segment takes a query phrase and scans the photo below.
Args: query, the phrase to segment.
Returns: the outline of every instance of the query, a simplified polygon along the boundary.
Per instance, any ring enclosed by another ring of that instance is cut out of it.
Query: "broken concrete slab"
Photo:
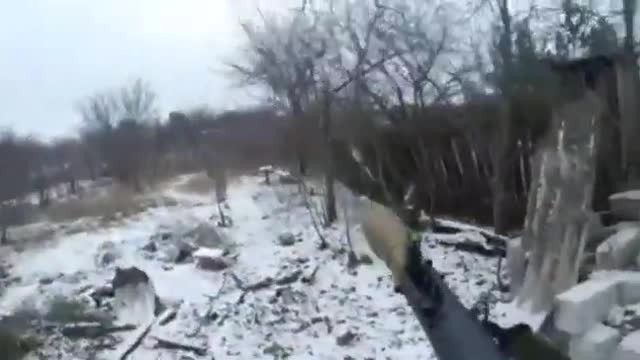
[[[598,323],[594,327],[587,331],[584,335],[575,337],[570,341],[569,348],[569,354],[571,359],[588,360],[609,360],[615,352],[618,345],[622,337],[619,331],[613,328]]]
[[[147,274],[143,271],[136,267],[124,268],[117,267],[112,283],[112,287],[114,291],[114,308],[117,319],[121,323],[138,325],[143,324],[154,318],[156,314],[161,311],[162,305],[157,297],[153,283]]]
[[[578,285],[558,295],[555,300],[555,323],[557,328],[572,335],[578,335],[584,333],[600,322],[606,319],[611,308],[619,302],[618,296],[617,279],[613,280],[589,280]]]
[[[623,306],[640,303],[640,272],[632,271],[598,271],[591,274],[591,279],[616,282],[618,288],[619,300],[618,304]]]
[[[618,347],[613,358],[615,360],[640,360],[640,330],[632,333],[623,338]]]
[[[596,254],[596,264],[599,269],[624,269],[634,264],[637,256],[640,251],[640,228],[636,227],[629,227],[621,229],[613,235],[608,238],[597,247]]]

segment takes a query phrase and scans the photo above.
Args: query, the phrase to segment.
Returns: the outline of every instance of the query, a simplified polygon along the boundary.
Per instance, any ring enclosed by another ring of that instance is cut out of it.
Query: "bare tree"
[[[295,142],[298,172],[302,175],[306,174],[308,166],[304,152],[301,134],[302,130],[302,121],[305,103],[314,84],[316,60],[324,56],[326,46],[323,42],[307,41],[308,36],[313,33],[314,24],[309,22],[309,18],[300,12],[295,12],[292,16],[280,19],[273,17],[265,17],[261,12],[261,24],[255,23],[243,23],[242,27],[247,37],[248,41],[245,51],[246,64],[231,64],[235,72],[241,76],[246,84],[265,86],[270,90],[277,100],[287,104],[291,113],[292,125],[296,130]]]
[[[640,115],[640,102],[638,102],[638,94],[640,94],[640,78],[635,49],[635,38],[634,36],[635,18],[637,10],[637,0],[624,0],[622,12],[625,28],[625,32],[623,45],[624,51],[624,61],[623,66],[619,71],[621,95],[619,93],[620,101],[621,122],[623,135],[623,159],[627,173],[628,180],[635,181],[640,178],[640,160],[637,159],[640,155],[640,146],[635,139],[640,133],[640,128],[637,123],[638,116]]]
[[[119,123],[113,132],[111,138],[109,159],[110,167],[117,179],[126,184],[133,186],[136,191],[142,191],[142,170],[149,166],[147,161],[150,157],[152,149],[151,130],[146,124],[138,122],[132,119],[125,119]]]
[[[8,242],[8,229],[16,220],[14,214],[20,198],[30,191],[30,166],[32,161],[28,149],[23,140],[10,133],[8,132],[0,135],[0,244]]]
[[[83,130],[84,143],[91,146],[85,155],[85,159],[93,174],[95,163],[95,153],[99,156],[98,164],[106,164],[110,172],[114,173],[119,180],[129,183],[139,190],[141,189],[141,171],[148,164],[147,160],[153,150],[153,145],[150,133],[150,126],[157,117],[156,104],[156,96],[149,84],[141,79],[136,79],[117,91],[111,90],[98,93],[85,99],[78,104],[78,110],[82,117],[85,126]]]
[[[365,26],[361,26],[361,36],[353,30],[349,31],[350,46],[355,49],[356,65],[351,73],[357,73],[362,69],[354,86],[354,95],[368,98],[365,102],[371,103],[377,112],[385,117],[397,129],[411,140],[411,134],[415,134],[427,108],[436,103],[447,103],[461,91],[460,84],[468,69],[460,63],[452,63],[446,56],[455,52],[455,38],[450,29],[449,9],[432,1],[422,2],[407,0],[375,2],[375,11]],[[387,202],[400,212],[406,211],[405,194],[411,182],[418,182],[424,185],[431,183],[433,179],[427,166],[427,153],[419,141],[407,140],[406,146],[412,154],[399,163],[391,160],[388,146],[374,136],[371,140],[374,145],[376,161],[372,172],[383,190]],[[379,133],[372,120],[369,134]],[[389,184],[403,184],[399,187],[389,188]],[[423,201],[429,196],[422,194],[419,198]],[[354,99],[357,103],[363,100]]]
[[[57,176],[59,181],[68,183],[68,189],[71,194],[77,194],[78,189],[77,182],[82,175],[83,153],[84,150],[81,142],[76,139],[70,138],[61,138],[54,141],[49,151],[50,151],[55,160],[56,171],[59,175]]]
[[[637,0],[623,0],[623,17],[625,29],[624,44],[624,48],[626,53],[631,54],[635,51],[635,38],[634,34],[635,26],[635,18],[637,10]]]
[[[133,81],[122,88],[117,99],[119,103],[121,120],[124,119],[134,119],[139,122],[149,122],[157,117],[157,113],[156,104],[157,96],[151,87],[149,83],[140,78]]]

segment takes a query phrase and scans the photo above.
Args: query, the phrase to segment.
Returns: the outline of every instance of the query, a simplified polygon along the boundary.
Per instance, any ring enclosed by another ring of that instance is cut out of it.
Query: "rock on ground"
[[[193,255],[196,261],[197,267],[203,269],[203,270],[218,271],[226,269],[229,265],[228,260],[224,258],[224,251],[219,249],[210,249],[202,248],[194,252]]]
[[[586,360],[606,360],[611,359],[621,339],[619,331],[610,327],[601,324],[597,324],[583,335],[572,339],[569,346],[569,354],[571,359]]]
[[[95,257],[95,263],[100,267],[108,266],[114,263],[116,259],[120,256],[120,251],[116,247],[115,243],[111,241],[106,241],[99,246],[98,251]]]
[[[176,241],[175,243],[171,244],[164,249],[164,255],[163,259],[168,262],[173,263],[182,263],[186,261],[191,258],[193,253],[197,249],[190,244],[183,241]]]
[[[134,324],[139,325],[144,324],[154,318],[158,305],[157,297],[153,283],[146,273],[138,268],[133,267],[124,269],[117,268],[112,284],[114,292],[114,308],[116,316],[119,322],[126,324]]]
[[[202,223],[188,234],[194,238],[194,242],[197,246],[202,247],[214,248],[221,249],[228,249],[230,245],[229,241],[222,236],[215,227],[206,223]]]
[[[282,246],[291,246],[295,244],[296,240],[295,236],[291,233],[290,232],[286,232],[281,234],[278,236],[278,243]]]

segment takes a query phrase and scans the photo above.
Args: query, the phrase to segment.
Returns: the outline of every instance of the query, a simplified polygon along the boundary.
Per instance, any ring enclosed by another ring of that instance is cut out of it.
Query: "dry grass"
[[[185,181],[179,185],[178,185],[176,189],[181,192],[199,194],[205,194],[212,193],[214,189],[214,182],[204,173],[198,173],[191,176]]]
[[[55,202],[46,210],[46,214],[49,219],[55,222],[63,222],[76,220],[85,217],[97,217],[109,220],[129,216],[144,211],[146,207],[143,204],[142,199],[133,191],[125,187],[116,185],[105,194],[77,199],[72,199],[62,202]]]

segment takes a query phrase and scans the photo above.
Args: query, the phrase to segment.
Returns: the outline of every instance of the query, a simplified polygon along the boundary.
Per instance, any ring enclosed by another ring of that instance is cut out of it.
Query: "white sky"
[[[208,104],[217,109],[225,109],[256,101],[246,90],[230,89],[231,82],[222,72],[226,69],[221,62],[231,60],[244,39],[238,25],[239,16],[245,16],[261,2],[256,0],[21,0],[17,1],[3,1],[0,14],[0,128],[12,128],[22,134],[35,134],[45,139],[74,132],[81,121],[73,105],[85,96],[106,88],[119,86],[136,77],[141,77],[150,82],[153,88],[158,94],[161,111],[165,114],[173,109]],[[282,5],[283,0],[269,0],[270,7]]]

